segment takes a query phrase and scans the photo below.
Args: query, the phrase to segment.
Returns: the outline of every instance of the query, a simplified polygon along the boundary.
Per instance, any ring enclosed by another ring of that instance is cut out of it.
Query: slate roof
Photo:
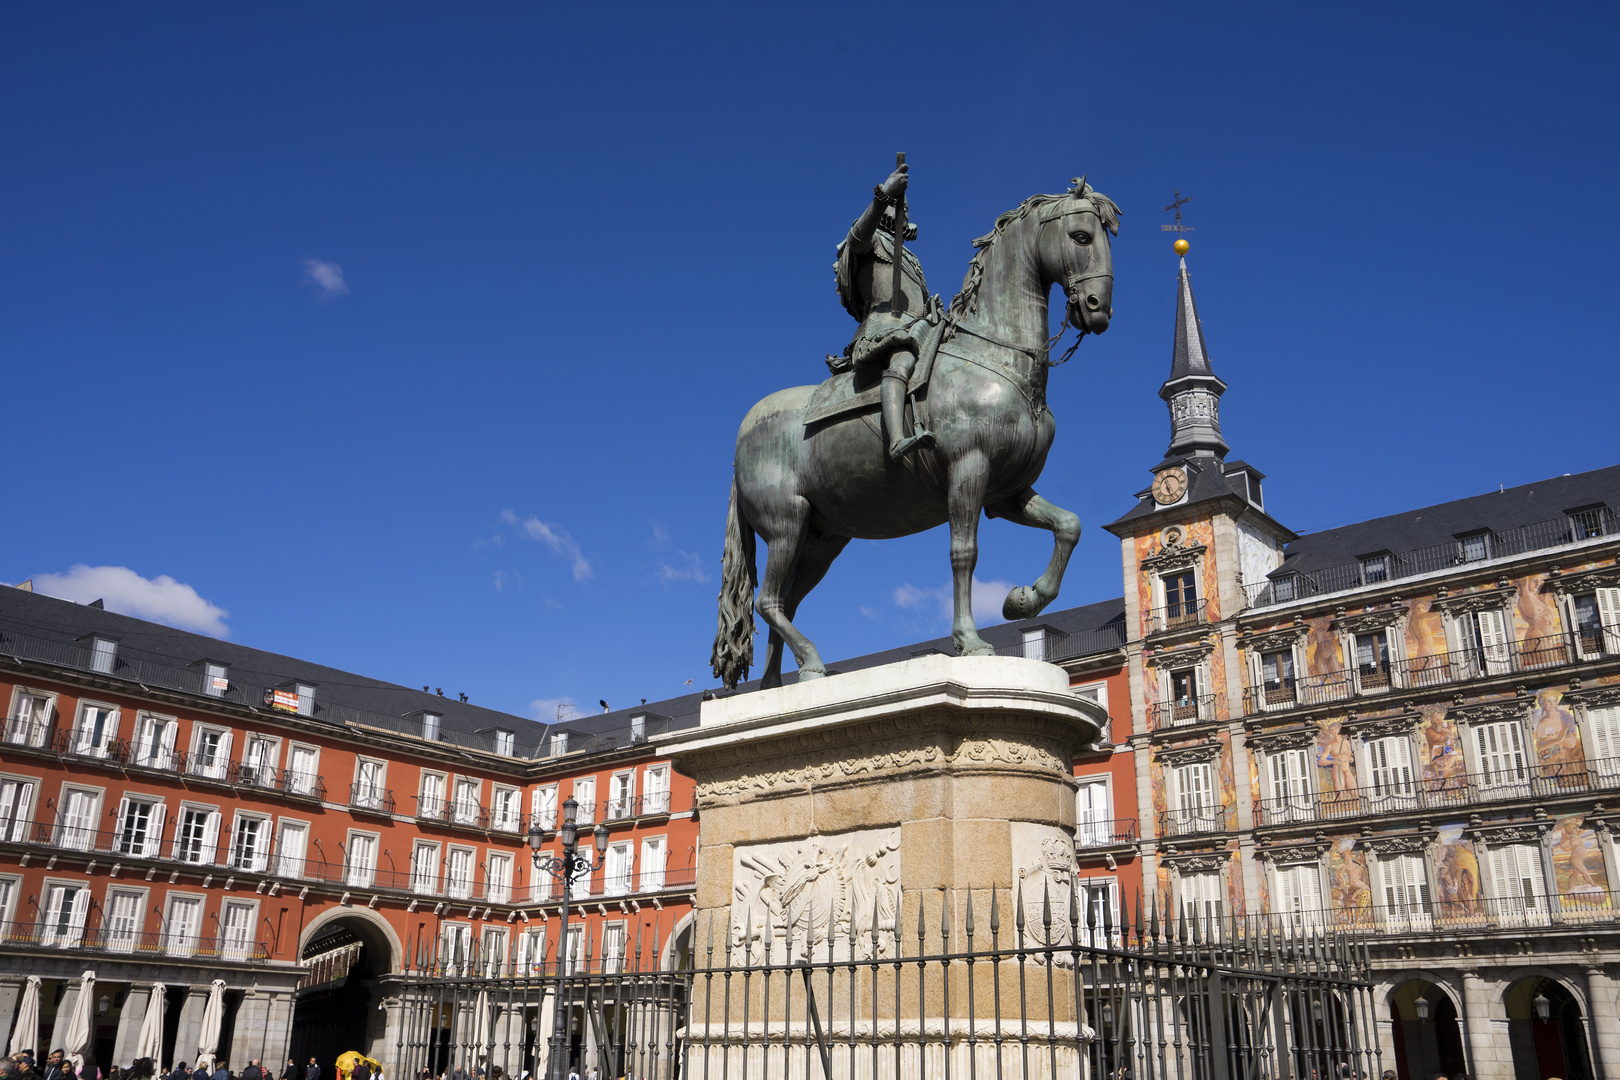
[[[1181,259],[1178,279],[1178,292],[1171,372],[1166,387],[1187,376],[1198,375],[1215,377],[1210,364],[1185,261]]]
[[[1496,533],[1560,518],[1567,511],[1602,504],[1620,507],[1620,465],[1554,478],[1300,536],[1284,548],[1284,564],[1272,577],[1295,572],[1310,573],[1333,566],[1355,562],[1363,556],[1385,552],[1399,553],[1452,542],[1459,536],[1486,530]]]

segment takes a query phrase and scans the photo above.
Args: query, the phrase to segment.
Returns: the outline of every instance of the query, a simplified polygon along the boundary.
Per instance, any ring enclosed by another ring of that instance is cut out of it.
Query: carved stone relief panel
[[[900,829],[874,829],[802,840],[738,846],[734,851],[730,946],[733,964],[764,963],[768,947],[771,963],[847,956],[852,939],[857,960],[895,956],[894,934],[900,901]]]
[[[1058,828],[1014,821],[1011,825],[1013,865],[1017,878],[1014,888],[1015,898],[1021,896],[1025,928],[1024,939],[1027,947],[1066,946],[1071,942],[1070,912],[1071,897],[1077,894],[1076,866],[1072,837]],[[1070,966],[1073,956],[1054,955],[1054,966]]]

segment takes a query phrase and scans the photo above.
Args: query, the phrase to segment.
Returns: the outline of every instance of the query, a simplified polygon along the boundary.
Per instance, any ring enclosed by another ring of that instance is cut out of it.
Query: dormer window
[[[644,743],[647,738],[646,728],[647,724],[647,718],[644,714],[631,717],[631,742],[635,744]]]
[[[1275,601],[1280,602],[1293,600],[1297,593],[1297,574],[1286,574],[1272,580],[1272,594]]]
[[[1052,645],[1058,635],[1049,627],[1042,626],[1025,629],[1022,633],[1022,655],[1026,658],[1047,661],[1052,655]]]
[[[429,741],[438,741],[440,737],[442,715],[424,711],[421,715],[422,729],[422,739]]]
[[[1601,537],[1607,534],[1606,508],[1603,504],[1565,510],[1570,522],[1572,538],[1575,542]]]
[[[494,733],[494,747],[496,753],[507,756],[513,756],[515,752],[515,733],[509,730],[501,729],[496,729]]]
[[[1385,552],[1360,557],[1363,583],[1368,585],[1388,581],[1391,576],[1391,564],[1393,560],[1389,553]]]
[[[1457,537],[1459,548],[1458,560],[1462,563],[1468,563],[1485,560],[1491,558],[1491,534],[1487,531],[1481,531],[1473,534]]]
[[[561,756],[567,754],[569,741],[569,732],[564,731],[552,734],[551,739],[551,756]]]
[[[297,710],[300,715],[313,716],[314,710],[315,685],[298,683],[296,687],[297,701]]]
[[[117,639],[100,635],[93,635],[79,640],[89,649],[89,661],[91,670],[101,673],[113,673],[117,656]]]
[[[206,660],[203,665],[204,669],[203,678],[203,692],[209,696],[222,697],[229,688],[228,669],[226,665]]]

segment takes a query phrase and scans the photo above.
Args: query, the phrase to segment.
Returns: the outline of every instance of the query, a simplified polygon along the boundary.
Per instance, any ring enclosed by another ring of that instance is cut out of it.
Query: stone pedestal
[[[854,964],[967,951],[967,907],[973,904],[976,951],[989,950],[992,895],[1000,918],[1000,948],[1017,948],[1015,904],[1023,898],[1027,946],[1043,944],[1048,914],[1052,944],[1067,944],[1076,810],[1072,762],[1078,751],[1096,744],[1107,716],[1103,707],[1071,693],[1063,670],[1024,658],[936,656],[703,703],[699,728],[659,746],[696,784],[696,808],[701,821],[694,946],[698,964],[737,967],[830,960]],[[889,965],[823,978],[822,1022],[841,1043],[887,1046],[873,1066],[883,1076],[949,1058],[967,1074],[968,1001],[958,987],[947,1003],[939,977]],[[694,1054],[719,1059],[761,1054],[761,1045],[780,1046],[785,1064],[799,1060],[811,1019],[804,1011],[803,983],[791,989],[776,979],[731,980],[728,1018],[719,1004],[692,1010]],[[1027,1013],[1042,1035],[1030,1043],[1030,1075],[1044,1075],[1055,1052],[1044,1044],[1049,1030],[1071,1046],[1083,1033],[1068,972],[1042,970],[1022,980],[1011,970],[1002,982],[1004,1017],[1027,995]],[[981,985],[976,991],[974,1035],[997,1003]],[[746,1006],[749,1047],[740,1048]]]

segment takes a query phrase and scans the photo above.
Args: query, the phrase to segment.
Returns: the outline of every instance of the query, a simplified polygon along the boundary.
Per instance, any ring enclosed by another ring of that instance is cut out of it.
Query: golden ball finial
[[[1185,256],[1190,248],[1189,243],[1183,238],[1178,238],[1173,245],[1173,249],[1178,256]]]

